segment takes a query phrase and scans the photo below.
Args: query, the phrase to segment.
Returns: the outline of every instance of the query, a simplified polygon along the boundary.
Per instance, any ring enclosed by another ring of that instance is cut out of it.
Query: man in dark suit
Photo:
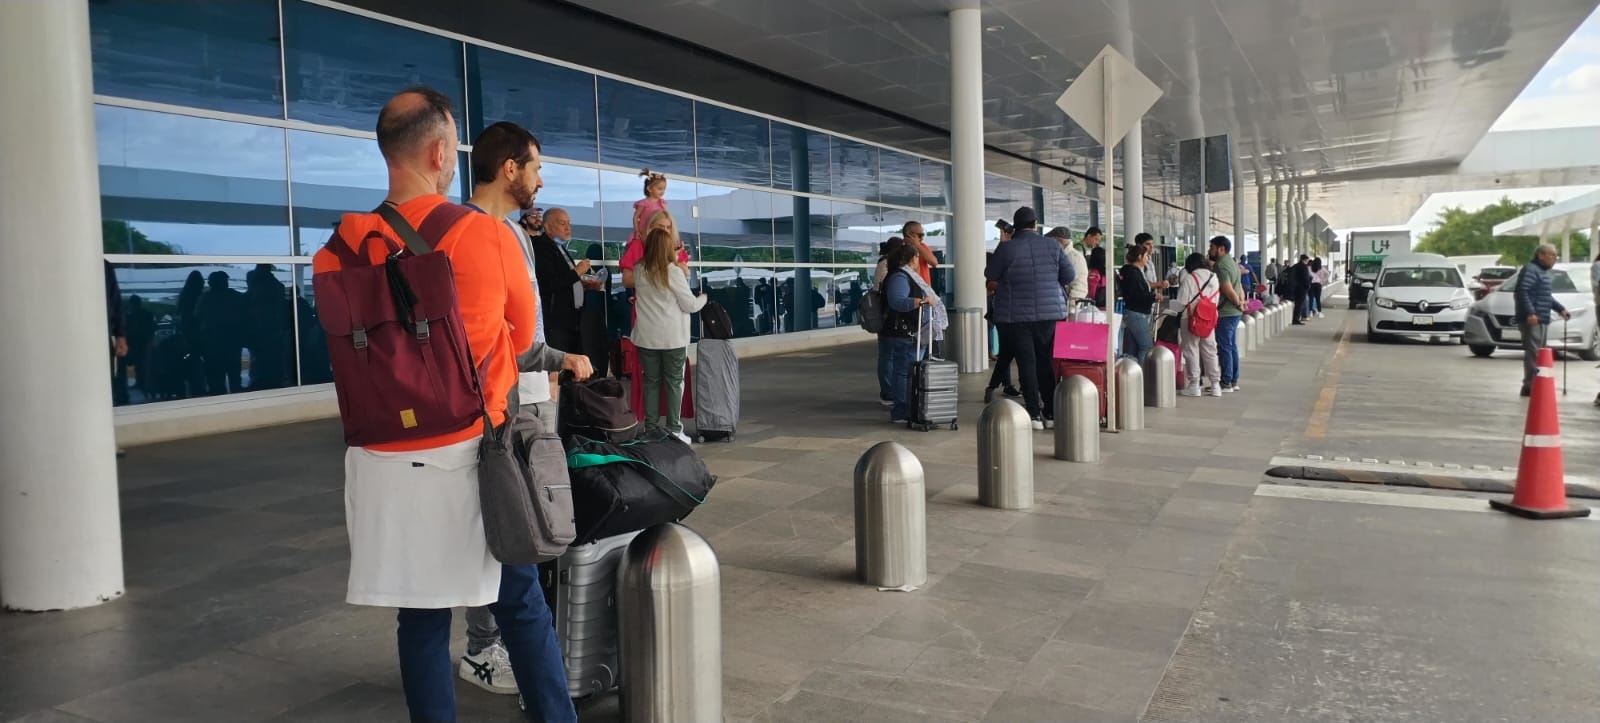
[[[570,216],[564,209],[554,208],[542,213],[542,233],[531,237],[531,241],[547,343],[558,350],[570,353],[585,353],[580,324],[586,288],[598,287],[598,282],[587,282],[582,277],[590,271],[591,263],[588,259],[575,260],[567,246],[572,234]]]

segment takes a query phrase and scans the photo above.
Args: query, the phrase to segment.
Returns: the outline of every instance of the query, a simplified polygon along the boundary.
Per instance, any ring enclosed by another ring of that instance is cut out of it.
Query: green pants
[[[666,349],[662,350],[639,348],[642,377],[643,404],[646,422],[656,422],[663,416],[662,403],[662,388],[666,389],[663,427],[675,433],[682,432],[681,414],[684,380],[683,376],[686,362],[686,348]]]

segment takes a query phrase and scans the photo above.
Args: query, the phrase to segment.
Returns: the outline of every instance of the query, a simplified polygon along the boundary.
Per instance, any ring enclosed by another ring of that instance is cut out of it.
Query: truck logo
[[[1389,239],[1375,239],[1371,241],[1371,246],[1374,254],[1386,254],[1392,245]]]

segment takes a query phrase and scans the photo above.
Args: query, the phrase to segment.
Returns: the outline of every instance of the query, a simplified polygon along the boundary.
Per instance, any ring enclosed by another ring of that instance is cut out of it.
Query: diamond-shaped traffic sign
[[[1124,56],[1108,44],[1058,99],[1056,105],[1098,142],[1104,145],[1113,145],[1121,141],[1131,128],[1163,94],[1160,88],[1140,71]]]

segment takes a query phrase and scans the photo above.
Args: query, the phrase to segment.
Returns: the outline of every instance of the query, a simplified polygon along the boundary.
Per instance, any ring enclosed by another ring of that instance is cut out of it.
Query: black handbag
[[[574,439],[585,439],[624,442],[634,439],[640,431],[640,424],[629,403],[630,388],[625,381],[615,378],[594,378],[581,382],[574,381],[570,372],[563,372],[560,377],[560,391],[558,407],[558,434],[570,448]]]

